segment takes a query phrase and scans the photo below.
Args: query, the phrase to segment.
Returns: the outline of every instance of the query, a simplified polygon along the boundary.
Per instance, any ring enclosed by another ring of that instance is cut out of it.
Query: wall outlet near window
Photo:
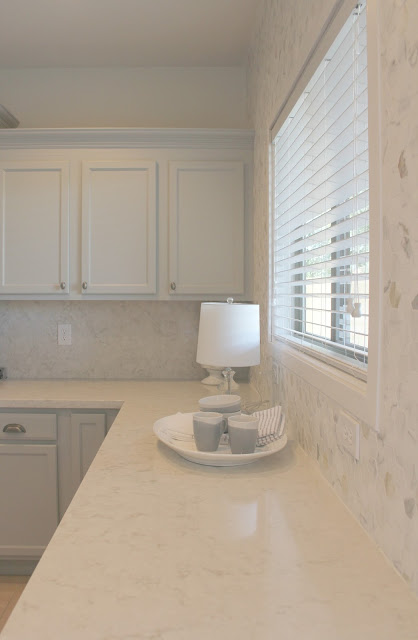
[[[337,442],[357,460],[359,460],[360,455],[359,448],[359,428],[360,426],[358,422],[347,413],[341,410],[336,427]]]
[[[272,378],[273,384],[278,384],[279,382],[279,368],[277,363],[273,361],[272,366]]]
[[[58,324],[58,345],[64,346],[68,346],[72,344],[71,325],[72,324]]]

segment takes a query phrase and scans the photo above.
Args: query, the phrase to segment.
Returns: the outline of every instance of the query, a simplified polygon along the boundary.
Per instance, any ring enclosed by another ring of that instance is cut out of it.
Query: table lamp
[[[260,364],[260,339],[259,316],[259,305],[233,303],[233,298],[228,298],[227,303],[202,303],[201,308],[196,361],[206,368],[215,367],[220,367],[224,368],[223,374],[227,381],[228,387],[227,393],[231,394],[231,384],[234,372],[231,367],[245,367]]]

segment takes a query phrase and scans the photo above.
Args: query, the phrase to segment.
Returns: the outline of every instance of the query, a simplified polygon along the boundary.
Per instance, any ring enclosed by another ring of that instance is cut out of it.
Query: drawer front
[[[56,440],[57,436],[57,419],[55,414],[15,413],[2,413],[0,415],[0,441],[13,440],[13,441],[28,440]]]

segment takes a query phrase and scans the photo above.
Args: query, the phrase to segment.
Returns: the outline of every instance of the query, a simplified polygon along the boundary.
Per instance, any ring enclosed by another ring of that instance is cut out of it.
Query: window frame
[[[367,0],[367,40],[369,123],[369,191],[370,287],[368,368],[365,376],[359,377],[357,371],[354,376],[340,369],[329,353],[311,355],[304,349],[272,337],[271,318],[271,303],[273,268],[272,263],[272,225],[274,206],[274,146],[273,142],[277,133],[287,117],[341,29],[356,5],[355,0],[337,0],[331,13],[309,54],[270,129],[270,192],[269,265],[268,343],[269,354],[281,364],[320,390],[352,414],[371,425],[378,423],[381,322],[382,257],[380,249],[382,228],[381,219],[381,135],[379,46],[378,29],[378,0]]]

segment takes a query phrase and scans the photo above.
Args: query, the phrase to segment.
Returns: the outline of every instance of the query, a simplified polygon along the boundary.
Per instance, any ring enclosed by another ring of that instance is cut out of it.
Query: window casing
[[[357,5],[274,138],[272,144],[271,299],[271,340],[284,341],[360,378],[365,377],[368,357],[369,283],[369,188],[366,12],[365,1]]]

